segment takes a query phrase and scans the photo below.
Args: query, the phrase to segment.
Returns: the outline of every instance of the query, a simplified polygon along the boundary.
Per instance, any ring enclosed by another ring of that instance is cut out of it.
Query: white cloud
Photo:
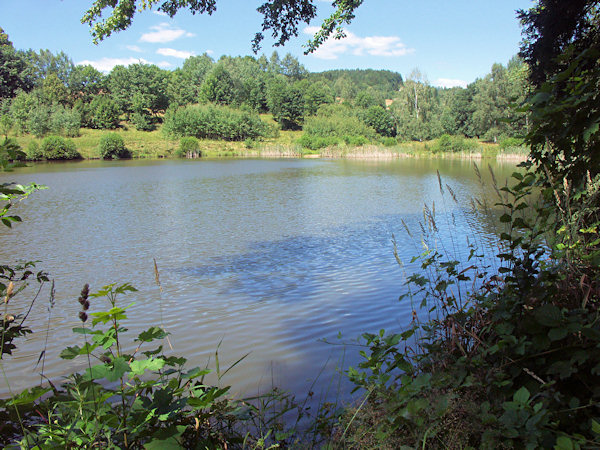
[[[399,37],[395,36],[371,36],[361,37],[356,35],[348,30],[344,30],[346,37],[339,39],[329,39],[320,46],[313,54],[316,58],[332,60],[337,58],[342,55],[348,53],[359,56],[367,54],[373,56],[395,57],[402,56],[415,52],[415,50],[402,43]],[[306,27],[303,31],[307,34],[313,35],[320,29],[317,27]]]
[[[193,52],[178,50],[170,48],[160,48],[155,52],[158,54],[165,56],[169,56],[182,59],[186,59],[189,57],[194,55],[194,52]]]
[[[166,61],[163,61],[156,63],[156,65],[162,68],[168,68],[173,66],[172,64]]]
[[[167,17],[168,17],[168,14],[162,11],[154,10],[151,12],[153,13],[160,16]]]
[[[143,50],[139,47],[135,45],[126,45],[125,48],[131,51],[138,52],[143,52]]]
[[[126,66],[137,63],[147,64],[149,62],[143,59],[134,57],[124,58],[111,58],[105,57],[98,60],[86,60],[78,62],[77,65],[90,65],[100,71],[105,72],[110,72],[115,66],[120,65]]]
[[[210,55],[214,54],[214,51],[209,49],[204,52],[209,55]]]
[[[446,88],[461,87],[466,88],[468,84],[466,81],[458,79],[438,78],[433,84],[440,87]]]
[[[173,41],[182,37],[192,37],[195,35],[184,30],[179,28],[175,28],[169,23],[164,22],[157,25],[149,28],[154,31],[142,34],[139,42],[160,43],[165,43]]]

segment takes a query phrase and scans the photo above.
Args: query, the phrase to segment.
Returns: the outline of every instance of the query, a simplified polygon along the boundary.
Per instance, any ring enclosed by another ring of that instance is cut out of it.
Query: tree
[[[518,16],[524,28],[525,37],[522,43],[520,55],[530,68],[530,80],[534,86],[539,86],[557,72],[565,69],[574,58],[559,58],[569,47],[575,55],[598,44],[597,38],[598,30],[598,2],[593,0],[570,0],[566,2],[561,0],[539,0],[531,9],[518,11]]]
[[[83,66],[75,66],[69,75],[69,78],[67,84],[70,97],[72,102],[75,102],[78,98],[85,102],[89,102],[103,90],[105,81],[105,77],[100,71],[89,65]]]
[[[576,187],[582,187],[588,178],[594,179],[600,172],[600,70],[598,62],[600,58],[600,13],[597,0],[575,0],[571,2],[562,2],[555,0],[539,0],[538,4],[527,11],[520,11],[519,15],[524,25],[527,37],[522,44],[521,55],[531,68],[530,80],[537,89],[529,101],[531,112],[530,130],[526,140],[530,144],[532,161],[544,167],[549,176],[543,179],[543,183],[554,188],[556,180],[566,180]]]
[[[54,73],[65,85],[68,83],[69,77],[75,66],[73,62],[67,54],[62,51],[55,54],[48,50],[41,49],[38,53],[30,49],[24,54],[28,64],[28,75],[35,86],[38,87],[42,86],[44,80],[49,74]]]
[[[305,113],[308,116],[316,114],[320,106],[324,104],[331,104],[335,100],[333,91],[327,84],[321,81],[322,82],[308,83],[308,85],[304,91]]]
[[[25,76],[27,65],[25,60],[20,53],[16,52],[12,43],[4,31],[0,26],[0,99],[7,98],[13,98],[19,89],[27,91],[31,89],[31,85],[29,81]]]
[[[280,76],[270,82],[268,89],[268,100],[269,108],[274,118],[280,125],[283,130],[289,130],[300,129],[304,120],[304,100],[302,91],[296,85],[291,85],[284,77]]]
[[[93,4],[80,21],[89,25],[94,42],[97,43],[115,32],[127,29],[131,24],[136,13],[143,10],[155,8],[173,17],[181,9],[186,9],[195,14],[212,14],[216,9],[217,0],[94,0]],[[286,43],[289,39],[298,35],[299,24],[304,23],[308,24],[317,14],[317,0],[268,0],[256,9],[263,16],[262,31],[255,34],[253,41],[253,50],[257,52],[264,37],[263,33],[270,31],[277,47]],[[312,52],[330,36],[338,38],[344,35],[342,26],[351,22],[354,17],[355,10],[362,4],[363,0],[339,0],[332,3],[335,8],[332,14],[325,19],[320,29],[307,46],[307,52]],[[107,9],[111,12],[106,14]]]
[[[231,76],[223,64],[218,64],[206,77],[200,89],[199,98],[201,102],[210,102],[223,105],[232,103],[234,96],[234,85]]]

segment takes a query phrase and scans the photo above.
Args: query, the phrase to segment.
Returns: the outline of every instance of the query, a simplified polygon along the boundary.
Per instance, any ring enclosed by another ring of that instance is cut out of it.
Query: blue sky
[[[310,26],[302,26],[300,35],[285,47],[275,49],[282,55],[288,52],[294,55],[311,71],[345,68],[363,68],[386,69],[400,72],[405,78],[415,67],[424,73],[432,84],[446,86],[463,85],[487,74],[494,62],[506,63],[518,50],[521,34],[515,10],[532,7],[532,0],[366,0],[358,10],[356,19],[347,29],[347,38],[340,41],[329,41],[315,54],[304,56],[302,48],[319,22],[315,20]],[[0,0],[0,27],[4,28],[16,48],[48,49],[54,52],[64,51],[78,64],[90,64],[106,72],[115,65],[136,62],[152,63],[169,70],[181,66],[186,57],[207,52],[216,60],[222,55],[252,55],[250,42],[255,32],[260,31],[261,17],[256,11],[262,0],[218,0],[216,13],[211,16],[192,15],[182,11],[172,19],[151,11],[142,12],[137,15],[131,28],[107,38],[98,45],[93,45],[88,26],[79,22],[92,0]],[[321,19],[331,11],[330,1],[317,0]],[[266,39],[262,51],[269,56],[273,50],[271,40]]]

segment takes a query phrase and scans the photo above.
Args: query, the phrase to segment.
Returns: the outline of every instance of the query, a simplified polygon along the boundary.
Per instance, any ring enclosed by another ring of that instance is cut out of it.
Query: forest
[[[163,136],[173,139],[188,137],[229,141],[254,141],[276,136],[280,130],[303,130],[295,144],[311,151],[334,145],[360,146],[369,143],[390,146],[400,142],[427,141],[447,135],[439,147],[445,151],[463,151],[478,145],[464,139],[503,144],[503,147],[520,145],[528,127],[527,114],[511,107],[523,104],[529,89],[526,64],[516,55],[506,65],[494,64],[490,73],[463,88],[441,88],[430,85],[425,74],[416,69],[404,78],[401,74],[383,70],[333,70],[312,74],[290,53],[281,58],[276,51],[270,56],[221,57],[216,61],[207,54],[187,58],[181,67],[171,71],[147,64],[116,66],[107,75],[90,66],[77,65],[62,51],[55,54],[48,50],[18,50],[0,28],[0,131],[5,135],[30,135],[37,139],[62,137],[62,145],[70,146],[67,138],[79,136],[82,129],[113,130],[126,126],[141,131],[162,130]],[[46,152],[34,139],[27,150],[29,159],[61,159],[76,156],[77,152]],[[268,114],[275,123],[262,120]]]

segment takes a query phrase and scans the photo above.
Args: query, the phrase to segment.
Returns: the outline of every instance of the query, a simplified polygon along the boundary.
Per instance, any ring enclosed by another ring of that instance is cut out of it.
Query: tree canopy
[[[91,32],[94,42],[98,43],[113,33],[127,29],[131,24],[136,13],[140,11],[154,8],[173,17],[180,10],[188,10],[193,14],[211,14],[217,10],[217,0],[94,0],[93,4],[80,21],[91,26]],[[253,51],[258,51],[264,38],[264,33],[269,32],[275,41],[275,46],[280,46],[286,43],[289,39],[298,35],[298,26],[302,23],[308,23],[316,17],[318,0],[268,0],[256,9],[263,17],[262,30],[256,33],[252,41]],[[349,23],[354,17],[355,10],[362,4],[363,0],[332,0],[332,6],[336,9],[323,23],[321,28],[307,45],[307,52],[312,52],[331,35],[337,38],[344,36],[342,26]]]

